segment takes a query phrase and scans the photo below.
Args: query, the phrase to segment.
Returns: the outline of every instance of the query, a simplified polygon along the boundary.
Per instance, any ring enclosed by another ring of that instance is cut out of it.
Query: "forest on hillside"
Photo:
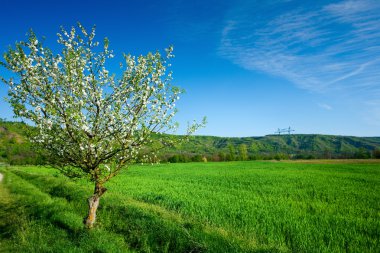
[[[361,137],[328,135],[308,134],[293,134],[291,135],[269,135],[261,137],[249,137],[233,138],[209,136],[191,136],[187,141],[181,142],[174,146],[163,149],[159,154],[156,161],[173,163],[182,162],[228,161],[245,160],[269,160],[274,159],[278,160],[289,159],[357,159],[380,158],[380,137]],[[33,148],[27,137],[34,128],[24,123],[0,120],[0,162],[12,164],[44,164],[45,160],[43,154],[37,152]],[[176,141],[182,136],[169,135],[166,137]]]

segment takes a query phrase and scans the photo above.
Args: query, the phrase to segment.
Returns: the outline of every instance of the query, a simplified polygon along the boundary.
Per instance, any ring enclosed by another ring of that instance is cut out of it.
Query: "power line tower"
[[[278,130],[274,133],[279,135],[287,133],[288,135],[292,134],[290,133],[296,131],[289,126],[288,128],[284,128],[282,129],[278,128]]]

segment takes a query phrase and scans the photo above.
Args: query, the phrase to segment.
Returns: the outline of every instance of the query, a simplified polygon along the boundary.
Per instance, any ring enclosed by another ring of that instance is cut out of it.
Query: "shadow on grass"
[[[78,215],[64,198],[53,198],[49,195],[39,190],[38,188],[10,172],[7,172],[5,185],[9,190],[9,197],[10,201],[2,201],[0,212],[0,241],[6,246],[7,252],[131,252],[123,237],[119,235],[100,229],[89,231],[83,227],[82,220],[82,216]]]

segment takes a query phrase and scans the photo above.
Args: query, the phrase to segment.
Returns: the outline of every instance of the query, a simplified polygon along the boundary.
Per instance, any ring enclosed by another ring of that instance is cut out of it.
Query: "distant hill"
[[[359,158],[363,159],[375,156],[375,150],[380,150],[380,137],[361,137],[329,135],[307,134],[295,134],[291,135],[269,135],[261,137],[252,137],[232,138],[209,136],[191,136],[189,141],[166,149],[161,152],[160,157],[162,161],[179,162],[213,160],[212,161],[246,160],[263,159],[280,159],[345,158]],[[12,122],[0,121],[0,162],[4,162],[14,164],[39,164],[44,162],[43,158],[34,152],[27,138],[27,131],[33,128],[21,122]],[[174,135],[167,138],[180,138]]]
[[[43,163],[41,156],[37,155],[33,150],[31,145],[27,137],[27,132],[32,128],[24,123],[16,122],[12,122],[0,121],[0,163],[21,164],[38,164]]]
[[[232,138],[208,136],[196,136],[190,137],[190,141],[175,148],[168,149],[166,155],[185,154],[188,156],[194,156],[198,154],[202,154],[212,158],[212,160],[231,160],[240,159],[245,149],[248,159],[261,159],[308,158],[370,158],[372,154],[375,150],[380,148],[380,137],[363,137],[343,136],[329,135],[307,134],[294,134],[290,135],[269,135],[261,137],[252,137]]]

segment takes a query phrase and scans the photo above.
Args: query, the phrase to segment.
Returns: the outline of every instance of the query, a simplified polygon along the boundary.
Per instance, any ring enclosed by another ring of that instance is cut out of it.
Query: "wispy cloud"
[[[293,1],[278,1],[274,3],[258,5],[258,1],[247,1],[229,13],[222,34],[219,54],[246,69],[260,71],[285,78],[302,88],[317,92],[338,92],[349,93],[365,97],[369,95],[373,97],[380,96],[380,0],[357,0],[333,1],[323,4],[319,0],[314,5],[295,0]]]
[[[329,110],[332,110],[332,107],[330,105],[323,103],[319,103],[318,106],[323,109],[331,111]]]

